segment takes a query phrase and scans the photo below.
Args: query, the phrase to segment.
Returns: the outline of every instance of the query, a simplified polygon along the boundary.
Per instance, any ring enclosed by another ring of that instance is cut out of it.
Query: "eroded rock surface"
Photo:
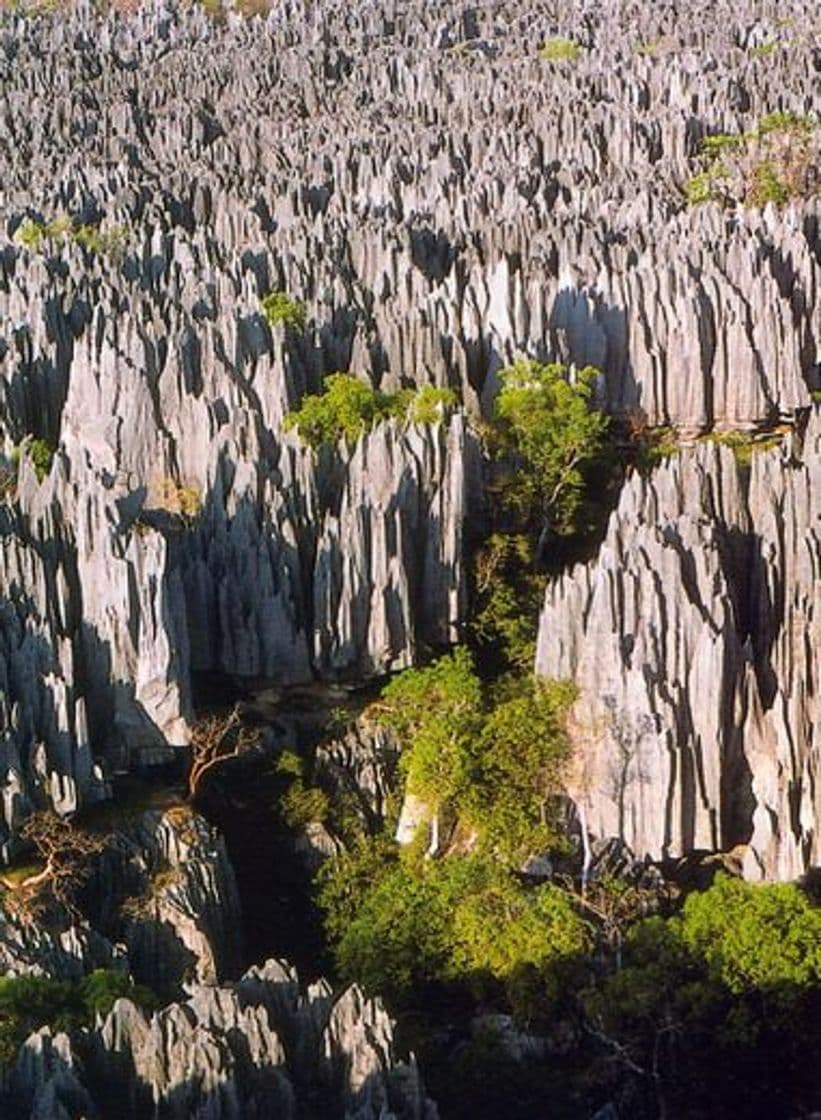
[[[746,844],[745,871],[753,877],[795,878],[821,859],[819,782],[821,719],[814,661],[818,641],[821,489],[821,413],[814,409],[804,434],[775,449],[754,453],[749,471],[741,471],[729,449],[708,445],[683,451],[645,478],[635,473],[627,483],[597,559],[573,570],[548,587],[540,625],[537,668],[542,675],[577,679],[582,693],[574,709],[575,753],[570,782],[583,824],[597,837],[619,837],[638,854],[658,859],[695,850],[724,850]]]
[[[123,998],[92,1027],[64,1033],[44,1026],[27,1040],[0,1090],[2,1116],[49,1120],[112,1117],[135,1120],[154,1115],[185,1120],[198,1115],[228,1120],[349,1117],[354,1120],[434,1120],[436,1113],[424,1091],[414,1060],[399,1062],[394,1053],[393,1024],[381,1004],[354,987],[336,994],[324,980],[304,987],[289,964],[271,959],[239,977],[241,919],[232,870],[220,836],[198,816],[180,808],[148,812],[113,836],[90,885],[84,918],[61,924],[54,916],[12,919],[6,907],[0,914],[0,965],[6,974],[39,973],[75,981],[97,968],[118,969],[151,988],[164,1006],[152,1013]],[[112,940],[118,929],[124,940]]]

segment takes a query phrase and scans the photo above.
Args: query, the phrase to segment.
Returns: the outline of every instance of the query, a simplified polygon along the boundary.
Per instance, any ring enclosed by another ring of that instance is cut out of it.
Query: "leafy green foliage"
[[[636,923],[625,938],[624,966],[583,996],[590,1022],[610,1039],[616,1052],[630,1055],[633,1070],[652,1068],[654,1081],[670,1103],[679,1095],[691,1105],[703,1091],[705,1101],[715,1101],[717,1087],[726,1088],[728,1069],[734,1070],[733,1115],[774,1115],[779,1090],[772,1072],[781,1062],[795,1070],[797,1041],[811,1053],[819,1038],[809,1029],[821,989],[821,914],[794,885],[754,885],[719,874],[710,890],[689,895],[680,914],[668,919],[654,917]],[[803,1023],[808,1037],[796,1040],[794,1022]]]
[[[696,957],[704,962],[711,978],[735,994],[756,990],[788,996],[798,990],[821,982],[821,910],[811,905],[799,889],[791,884],[755,885],[720,874],[709,891],[691,894],[686,901],[679,927],[683,944]]]
[[[425,385],[409,398],[407,409],[407,418],[411,423],[432,425],[447,416],[458,404],[457,394],[451,389]]]
[[[529,537],[521,533],[495,533],[490,535],[475,555],[474,570],[476,600],[472,624],[473,637],[478,641],[485,659],[501,659],[502,668],[514,668],[528,673],[534,662],[539,611],[544,592],[544,577],[535,571],[533,545]]]
[[[381,694],[379,716],[381,722],[395,731],[404,747],[400,764],[407,777],[408,789],[437,806],[460,795],[469,784],[471,749],[482,725],[483,705],[481,685],[475,672],[471,655],[465,647],[459,648],[425,668],[406,671],[390,681]]]
[[[468,982],[482,986],[489,981],[513,984],[525,969],[537,974],[545,992],[549,971],[559,962],[583,952],[590,944],[588,927],[575,912],[565,893],[549,886],[527,888],[496,863],[480,855],[457,856],[416,866],[392,858],[368,890],[366,884],[373,871],[374,848],[362,848],[346,862],[340,861],[326,870],[320,901],[328,916],[329,930],[336,939],[336,960],[342,976],[358,980],[371,992],[381,992],[400,1004],[412,991],[434,983]]]
[[[558,62],[576,62],[582,54],[582,46],[570,38],[556,36],[547,40],[539,51],[539,57],[544,61],[553,63]]]
[[[306,395],[299,409],[285,417],[285,429],[295,428],[303,441],[315,449],[326,444],[333,444],[343,437],[350,446],[377,423],[392,418],[419,424],[433,424],[446,417],[458,401],[453,390],[427,386],[415,391],[406,389],[390,394],[382,393],[352,374],[336,373],[325,376],[323,393]]]
[[[47,477],[50,472],[54,454],[54,448],[44,440],[35,438],[31,441],[28,447],[28,452],[35,470],[38,480],[42,482]]]
[[[593,407],[593,395],[598,373],[593,367],[586,367],[571,377],[565,366],[520,360],[500,374],[501,389],[496,399],[495,412],[502,448],[511,458],[514,467],[506,484],[506,501],[529,523],[548,524],[557,532],[566,534],[574,531],[582,502],[587,472],[601,454],[608,427],[608,418]]]
[[[287,329],[298,332],[304,331],[306,323],[307,312],[305,304],[288,296],[287,292],[280,290],[267,293],[261,301],[262,310],[269,323],[273,326],[282,326]]]
[[[75,224],[73,220],[66,216],[60,216],[49,222],[39,222],[32,219],[25,219],[18,228],[15,236],[17,241],[33,252],[43,251],[47,246],[55,247],[68,242],[73,242],[91,253],[110,256],[117,258],[121,255],[127,240],[127,229],[123,226],[117,225],[104,229],[98,225],[84,224]]]
[[[769,203],[782,207],[794,198],[814,196],[818,190],[816,169],[821,151],[821,131],[814,117],[792,112],[777,111],[763,116],[755,129],[740,134],[718,134],[706,137],[701,144],[701,157],[704,167],[685,184],[685,195],[690,206],[716,200],[726,206],[735,205],[763,206]]]
[[[0,977],[0,1060],[5,1066],[14,1061],[19,1048],[31,1032],[47,1024],[54,1031],[75,1029],[91,1023],[96,1014],[106,1015],[118,998],[125,997],[148,1009],[157,1007],[157,998],[149,989],[135,985],[126,974],[100,968],[80,980],[59,980],[44,976],[29,975]]]
[[[455,897],[452,925],[452,966],[459,975],[486,974],[498,980],[509,980],[525,969],[545,970],[556,960],[574,957],[592,947],[588,927],[575,911],[566,893],[550,885],[542,885],[528,889],[492,860],[469,857],[445,862],[438,874],[450,876],[449,886]]]
[[[512,866],[521,865],[530,854],[558,847],[560,834],[556,795],[561,786],[561,770],[570,750],[565,728],[566,711],[577,694],[571,682],[545,682],[528,678],[506,682],[501,696],[488,714],[477,741],[477,759],[469,793],[463,800],[471,823],[477,828],[483,844],[497,859]]]
[[[759,452],[771,450],[779,445],[782,441],[782,436],[776,433],[768,435],[759,435],[737,431],[713,432],[704,437],[704,441],[718,444],[730,448],[739,466],[745,468],[750,466],[754,455]]]
[[[295,752],[286,749],[282,751],[277,760],[276,769],[279,791],[277,810],[280,821],[289,830],[299,830],[311,823],[326,821],[330,812],[330,799],[324,790],[309,781],[309,767],[305,758]]]
[[[385,406],[378,393],[371,387],[353,375],[337,373],[324,378],[324,393],[305,396],[299,409],[285,417],[285,429],[295,428],[303,441],[316,449],[324,444],[333,444],[343,437],[348,444],[352,444],[371,427],[376,420],[386,415]]]
[[[505,679],[497,685],[493,696],[486,697],[469,652],[461,646],[424,668],[407,670],[389,682],[374,710],[378,720],[395,731],[401,747],[400,770],[407,775],[407,790],[426,801],[434,814],[447,805],[475,835],[478,843],[504,865],[519,866],[529,855],[546,850],[560,842],[555,798],[560,785],[561,767],[570,749],[563,722],[576,690],[567,682],[542,682],[530,677]]]

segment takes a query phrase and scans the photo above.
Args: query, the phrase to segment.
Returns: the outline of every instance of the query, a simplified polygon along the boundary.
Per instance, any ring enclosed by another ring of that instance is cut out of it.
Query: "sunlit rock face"
[[[32,805],[53,804],[63,814],[106,794],[109,773],[167,762],[189,735],[192,672],[205,671],[279,683],[379,675],[459,637],[466,612],[466,544],[482,524],[481,452],[463,413],[432,427],[383,424],[355,444],[313,452],[282,428],[283,417],[332,370],[354,370],[385,391],[423,383],[455,388],[467,410],[489,411],[500,367],[519,354],[601,367],[600,402],[617,415],[692,431],[767,423],[808,406],[819,380],[817,202],[725,212],[716,206],[688,207],[683,194],[704,134],[747,130],[773,108],[805,112],[817,89],[818,51],[804,31],[815,12],[808,0],[780,6],[778,23],[759,19],[752,3],[715,3],[704,20],[693,5],[548,3],[509,3],[492,8],[415,4],[280,5],[267,20],[213,22],[200,7],[151,2],[135,15],[101,17],[84,4],[53,19],[4,16],[0,37],[0,431],[7,454],[33,436],[56,448],[50,471],[41,479],[24,449],[14,497],[0,513],[0,764],[4,845]],[[762,869],[802,865],[809,857],[806,795],[788,771],[746,781],[749,800],[727,790],[726,767],[697,748],[679,805],[662,808],[669,777],[655,770],[645,785],[654,851],[754,831]],[[688,642],[658,654],[671,673],[738,676],[747,656],[723,597],[727,576],[708,528],[690,526],[679,550],[702,549],[696,573],[719,589],[703,603],[711,624],[696,649],[699,603],[689,600]],[[804,749],[783,746],[810,717],[796,690],[779,726],[770,698],[755,708],[756,672],[743,692],[747,721],[798,765]],[[733,760],[753,758],[745,721],[724,715],[703,731]],[[305,331],[268,324],[260,298],[277,289],[306,304]],[[538,47],[554,35],[570,36],[583,48],[572,63],[545,62]],[[632,710],[636,686],[604,693]],[[637,705],[635,737],[658,713]],[[689,742],[675,693],[664,702]],[[75,237],[72,228],[99,226],[102,240]],[[787,797],[790,823],[766,815]],[[32,237],[32,221],[57,231]]]
[[[537,670],[547,676],[574,677],[581,687],[573,718],[575,750],[570,785],[586,826],[595,836],[619,836],[637,853],[655,858],[747,845],[743,866],[750,877],[794,878],[819,861],[821,718],[815,661],[819,634],[821,474],[821,412],[814,410],[803,437],[777,449],[755,453],[746,479],[728,449],[709,446],[679,453],[645,480],[636,474],[626,484],[598,557],[548,586],[540,627]]]

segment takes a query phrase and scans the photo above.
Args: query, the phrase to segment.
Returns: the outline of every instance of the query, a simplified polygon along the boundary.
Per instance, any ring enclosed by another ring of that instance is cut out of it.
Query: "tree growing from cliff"
[[[497,687],[497,696],[486,717],[474,749],[475,764],[470,788],[464,799],[466,815],[477,829],[482,845],[504,864],[514,867],[522,866],[528,856],[561,847],[562,839],[557,794],[561,787],[561,771],[570,749],[565,727],[566,712],[577,693],[571,682],[545,682],[526,677],[509,679]]]
[[[91,872],[93,857],[101,852],[105,845],[105,838],[82,829],[51,811],[42,811],[31,815],[20,828],[20,836],[32,844],[43,863],[42,868],[15,884],[5,877],[0,880],[11,891],[16,904],[25,911],[35,910],[48,902],[49,898],[73,915],[77,915],[76,896]]]
[[[501,388],[495,402],[495,415],[501,447],[512,467],[505,489],[506,501],[525,523],[534,527],[541,537],[537,552],[541,554],[550,533],[568,534],[576,529],[583,499],[587,472],[601,454],[608,428],[607,416],[594,407],[594,392],[599,371],[590,366],[572,372],[560,364],[545,364],[530,360],[520,360],[500,374]]]
[[[195,802],[202,789],[204,780],[215,768],[251,749],[259,743],[260,733],[258,729],[244,726],[239,709],[235,707],[230,713],[210,715],[199,720],[192,726],[190,747],[191,759],[187,782],[189,799]]]
[[[438,814],[445,804],[457,801],[470,783],[472,750],[483,724],[483,701],[481,684],[475,672],[471,655],[465,647],[457,647],[453,652],[422,669],[406,671],[392,680],[383,690],[376,713],[379,720],[395,732],[402,746],[400,765],[406,776],[408,790],[426,801],[433,812],[434,850],[437,846]]]

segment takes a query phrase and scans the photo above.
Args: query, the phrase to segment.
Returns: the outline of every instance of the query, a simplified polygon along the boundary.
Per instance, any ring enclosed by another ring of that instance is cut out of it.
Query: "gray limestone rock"
[[[574,754],[569,782],[583,828],[596,837],[619,837],[638,855],[659,859],[699,850],[726,850],[744,844],[746,873],[753,877],[796,878],[819,860],[819,720],[812,662],[816,636],[819,552],[818,513],[821,508],[821,416],[814,408],[801,441],[753,454],[750,471],[741,471],[729,450],[707,445],[681,452],[644,479],[636,473],[628,480],[597,558],[549,585],[540,622],[537,669],[543,676],[576,678],[582,691],[573,711]]]

